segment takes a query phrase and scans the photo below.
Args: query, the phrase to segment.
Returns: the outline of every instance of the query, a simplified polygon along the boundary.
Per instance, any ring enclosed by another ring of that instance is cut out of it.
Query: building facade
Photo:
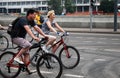
[[[48,6],[47,4],[47,0],[0,0],[0,13],[23,13],[27,11],[25,10],[28,10],[30,8],[36,8],[38,10],[42,11],[46,11]]]
[[[48,2],[47,4],[48,0],[0,0],[0,13],[23,13],[27,11],[25,10],[28,10],[30,8],[34,8],[41,11],[48,11]],[[83,12],[91,10],[90,9],[90,0],[72,0],[72,2],[75,6],[76,8],[76,12]],[[94,10],[97,11],[98,11],[98,7],[100,6],[100,1],[102,0],[94,0],[95,2],[95,6]],[[61,0],[62,7],[63,5],[64,7],[64,4],[65,0]]]

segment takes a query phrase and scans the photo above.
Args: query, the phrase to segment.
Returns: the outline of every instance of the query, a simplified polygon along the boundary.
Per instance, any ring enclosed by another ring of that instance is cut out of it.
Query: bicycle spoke
[[[51,55],[47,55],[43,57],[38,61],[39,63],[38,62],[37,67],[38,73],[41,78],[59,78],[61,76],[62,72],[62,67],[61,62],[57,59],[55,58],[57,57],[55,57]],[[51,61],[53,60],[50,58],[52,58],[56,59],[57,63],[56,61],[56,63]],[[41,66],[41,64],[39,64],[41,60],[44,60],[44,62]]]
[[[20,72],[19,65],[18,63],[13,61],[12,63],[12,60],[10,64],[9,61],[13,58],[14,54],[15,53],[10,52],[7,52],[3,53],[0,57],[0,74],[5,78],[9,78],[7,77],[12,78],[13,78],[17,76],[19,73]],[[7,57],[7,58],[6,59],[6,57]]]
[[[60,50],[59,58],[61,59],[62,63],[65,68],[71,69],[75,67],[79,64],[80,56],[77,50],[76,48],[75,50],[75,48],[71,46],[67,46],[67,50],[63,50],[65,49],[63,47],[61,51]],[[66,51],[67,51],[67,52],[66,53]]]
[[[9,44],[9,43],[8,39],[4,36],[3,35],[0,39],[0,50],[4,51],[5,50],[8,48]]]

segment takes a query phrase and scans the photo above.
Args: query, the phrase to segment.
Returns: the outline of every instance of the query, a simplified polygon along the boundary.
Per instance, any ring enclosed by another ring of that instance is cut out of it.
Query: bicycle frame
[[[67,46],[66,43],[65,43],[63,38],[64,35],[61,36],[61,39],[59,40],[55,43],[49,49],[51,49],[52,47],[56,46],[54,51],[53,51],[54,54],[58,48],[59,48],[60,46],[63,45],[63,48],[64,48],[66,55],[66,57],[68,57],[68,58],[70,57],[68,50],[67,50]],[[57,46],[56,45],[57,45]]]
[[[18,51],[14,56],[14,57],[10,59],[9,63],[7,63],[7,66],[10,67],[19,68],[19,65],[17,65],[13,64],[14,60],[14,59],[16,56],[20,51]],[[25,65],[26,67],[31,63],[29,62],[26,64]],[[23,56],[22,56],[20,58],[23,62]]]
[[[8,64],[7,62],[7,66],[14,67],[19,67],[11,63],[15,62],[14,61],[14,59],[20,51],[21,48],[19,48],[17,53],[16,53],[12,59],[11,58]],[[30,59],[31,60],[32,58],[33,60],[33,58],[41,49],[42,51],[41,47],[38,46],[40,45],[35,46],[37,45],[33,45],[30,49],[30,50],[38,47],[39,47],[37,50],[33,55],[33,57],[32,55]],[[25,63],[26,68],[30,63],[30,61],[29,62],[26,64]],[[24,63],[23,59],[23,55],[22,54],[21,59]],[[42,42],[42,41],[41,40],[41,42]],[[18,47],[17,46],[17,48],[18,48]]]

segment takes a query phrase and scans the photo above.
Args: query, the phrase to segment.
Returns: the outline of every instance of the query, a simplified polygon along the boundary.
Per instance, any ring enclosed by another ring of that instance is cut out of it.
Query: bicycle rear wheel
[[[8,39],[6,38],[8,37],[6,37],[2,35],[1,37],[0,35],[0,50],[2,51],[6,51],[4,50],[8,49],[9,43]]]
[[[63,66],[68,69],[71,69],[75,67],[79,64],[80,59],[80,55],[78,51],[75,47],[71,46],[66,46],[66,48],[63,47],[60,52],[59,55],[59,57],[61,61]]]
[[[58,57],[53,54],[47,53],[48,54],[43,54],[39,59],[37,63],[37,70],[38,74],[40,77],[41,78],[60,78],[62,74],[62,69],[63,71],[62,66],[62,64]],[[56,60],[56,63],[52,61],[52,59]],[[42,65],[41,62],[42,62],[44,61],[44,62]]]
[[[17,62],[11,61],[11,62],[10,64],[10,60],[14,57],[15,53],[8,51],[0,55],[0,74],[5,78],[14,78],[19,75],[21,68],[19,68],[19,64]]]

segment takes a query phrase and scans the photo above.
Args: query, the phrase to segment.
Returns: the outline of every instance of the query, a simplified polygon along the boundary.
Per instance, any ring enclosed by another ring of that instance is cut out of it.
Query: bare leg
[[[55,36],[51,36],[50,34],[48,42],[46,44],[46,48],[48,45],[52,45],[54,42],[55,40],[56,42],[56,37]]]
[[[18,54],[17,54],[16,58],[18,58],[24,53],[29,50],[29,46],[28,48],[22,48]]]
[[[55,53],[56,49],[57,49],[58,45],[54,45],[52,48],[52,52]]]
[[[23,54],[24,56],[24,63],[27,65],[30,61],[30,54],[27,52]]]

